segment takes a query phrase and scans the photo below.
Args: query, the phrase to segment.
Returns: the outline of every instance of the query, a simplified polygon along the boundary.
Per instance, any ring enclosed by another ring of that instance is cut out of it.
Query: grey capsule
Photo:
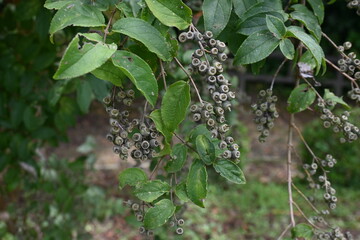
[[[201,63],[201,61],[197,58],[193,58],[191,63],[192,65],[192,66],[196,67],[200,65]]]
[[[222,155],[223,158],[227,159],[231,158],[232,154],[231,151],[227,150],[225,150]]]
[[[206,31],[204,34],[204,38],[207,39],[211,39],[213,37],[213,33],[210,31]]]
[[[235,143],[231,144],[230,149],[230,150],[235,151],[233,150],[238,150],[239,148],[238,144]]]
[[[222,105],[223,107],[223,108],[229,111],[231,111],[231,104],[232,106],[231,102],[227,101],[225,101],[225,103],[224,101]]]
[[[147,149],[143,149],[143,154],[147,154],[146,155],[150,153],[151,151],[149,148]]]
[[[220,107],[215,107],[215,113],[218,115],[223,115],[224,113],[224,109]]]
[[[187,33],[185,32],[183,32],[179,35],[178,40],[183,43],[186,42],[187,38]]]
[[[198,68],[199,72],[201,73],[205,73],[208,69],[207,65],[205,64],[201,64]]]
[[[126,98],[123,100],[123,104],[127,106],[131,106],[133,102],[132,99],[128,98]]]
[[[118,134],[120,132],[120,128],[116,126],[112,126],[114,127],[111,127],[110,132],[113,134]]]
[[[150,143],[148,141],[144,141],[141,143],[141,147],[144,149],[148,149],[150,147]]]
[[[142,225],[139,229],[139,233],[142,234],[143,234],[147,231],[146,230]]]
[[[130,147],[134,146],[134,142],[129,140],[127,142],[126,140],[125,146],[128,148],[132,148]]]
[[[217,129],[212,129],[211,132],[211,137],[213,138],[217,138],[219,134],[218,133]]]
[[[225,141],[229,144],[233,144],[234,142],[234,138],[230,136],[226,137]]]
[[[196,112],[193,116],[193,120],[196,121],[196,122],[201,120],[201,114],[197,113]]]
[[[204,54],[203,50],[199,49],[196,49],[194,53],[195,56],[199,58],[203,56]]]
[[[218,41],[216,47],[217,45],[218,50],[221,52],[225,51],[226,47],[226,44],[224,42]]]
[[[133,150],[132,152],[132,156],[136,159],[140,159],[141,158],[143,154],[142,155],[142,151],[138,150]]]
[[[226,93],[230,92],[229,91],[229,87],[226,85],[220,85],[220,87],[219,87],[221,92]]]
[[[220,52],[219,51],[218,48],[215,47],[210,50],[211,52],[211,54],[216,55]]]
[[[154,139],[158,137],[159,135],[159,133],[154,131],[150,133],[150,137]]]
[[[220,116],[217,118],[217,122],[222,123],[224,123],[226,120],[224,116]]]
[[[115,141],[114,139],[114,144],[118,145],[119,146],[123,144],[124,142],[124,141],[120,136],[116,136]]]
[[[218,92],[214,92],[212,95],[213,100],[216,102],[218,102],[220,99],[220,93]]]
[[[219,127],[219,131],[222,133],[226,133],[229,129],[229,126],[227,124],[223,124]]]
[[[210,117],[210,112],[206,110],[203,110],[201,113],[202,117],[206,119]]]
[[[143,140],[142,139],[142,135],[140,133],[136,133],[132,136],[132,140],[136,142]]]
[[[227,94],[223,93],[220,93],[219,98],[219,100],[224,102],[225,101],[227,100]]]
[[[225,141],[221,141],[218,146],[219,146],[220,149],[225,149],[227,146],[227,142]]]
[[[121,149],[120,149],[122,154],[127,154],[128,152],[128,148],[124,146],[122,146]]]
[[[121,150],[122,149],[118,146],[114,146],[113,148],[113,152],[116,154],[120,154]]]
[[[206,124],[211,127],[213,127],[215,125],[215,121],[214,120],[210,118],[210,119],[207,120]]]
[[[223,67],[223,66],[221,62],[216,61],[214,62],[213,63],[214,67],[219,70],[224,68]]]
[[[207,88],[209,92],[211,95],[215,92],[216,88],[215,85],[208,85]]]
[[[240,158],[241,154],[240,151],[232,151],[232,158],[236,159]]]
[[[109,96],[107,96],[103,98],[103,103],[107,105],[109,105],[111,102],[111,97]]]
[[[211,47],[212,47],[216,46],[217,42],[215,39],[210,39],[208,42]]]
[[[228,58],[226,53],[218,53],[217,56],[220,61],[226,61],[227,59]]]
[[[154,148],[159,146],[159,142],[155,139],[151,139],[153,140],[150,140],[150,146]]]
[[[106,139],[111,142],[115,141],[114,140],[114,136],[113,135],[109,133],[109,134],[106,135]]]
[[[215,75],[217,71],[216,68],[211,66],[211,67],[208,68],[208,74],[211,75]]]
[[[194,39],[194,33],[190,31],[188,31],[186,35],[187,39],[190,40]]]
[[[201,33],[197,32],[196,34],[195,32],[195,36],[196,40],[201,41],[204,39],[203,35]]]

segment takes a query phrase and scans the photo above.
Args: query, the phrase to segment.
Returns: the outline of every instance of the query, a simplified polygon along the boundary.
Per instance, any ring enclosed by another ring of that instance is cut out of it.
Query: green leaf
[[[96,69],[91,72],[94,76],[102,80],[111,82],[113,84],[116,86],[122,86],[122,82],[125,78],[125,76],[121,69],[115,66],[111,60],[108,60],[102,65]]]
[[[173,215],[175,211],[175,207],[173,203],[168,199],[163,199],[155,204],[155,206],[149,209],[146,213],[144,217],[144,227],[147,229],[154,229],[161,226],[165,224],[169,218]]]
[[[177,144],[172,148],[171,157],[171,158],[167,163],[164,168],[169,173],[174,173],[180,171],[183,167],[187,159],[187,146],[186,146],[183,144]]]
[[[185,119],[187,109],[190,103],[190,88],[188,84],[184,81],[177,81],[168,87],[167,91],[166,91],[162,101],[161,108],[161,117],[165,126],[169,132],[174,132],[177,128],[180,123]]]
[[[221,176],[234,183],[239,184],[245,184],[246,182],[245,176],[244,175],[241,169],[234,163],[232,161],[221,159],[213,164],[214,168]]]
[[[46,118],[42,113],[37,111],[34,107],[30,106],[28,106],[25,110],[23,114],[23,121],[27,130],[32,131],[36,130],[37,129],[42,126],[45,122]]]
[[[325,56],[323,51],[320,45],[309,35],[303,31],[300,27],[294,26],[289,26],[288,29],[287,35],[294,37],[300,40],[308,49],[314,57],[315,60],[317,65],[318,69],[320,69],[322,61],[322,60]]]
[[[56,10],[61,8],[64,7],[64,6],[69,4],[75,2],[75,0],[46,0],[45,4],[44,5],[45,8],[50,9],[56,9]]]
[[[80,81],[80,82],[77,87],[77,102],[80,109],[83,113],[88,113],[91,102],[93,98],[93,95],[91,86],[88,81]]]
[[[161,117],[161,111],[160,109],[156,109],[150,114],[150,118],[152,119],[155,124],[157,130],[162,133],[162,134],[165,138],[165,141],[168,143],[172,142],[171,141],[172,135],[171,131],[170,133],[165,126],[163,121]]]
[[[201,159],[205,164],[209,165],[213,163],[215,159],[215,148],[213,144],[206,136],[202,135],[198,135],[196,139],[196,146],[197,152],[199,155]]]
[[[119,181],[119,188],[121,189],[127,185],[131,186],[135,186],[139,183],[147,181],[148,179],[146,174],[142,169],[138,168],[127,168],[120,173],[118,177]]]
[[[313,10],[315,15],[318,19],[318,21],[321,25],[323,23],[324,17],[324,5],[322,0],[308,0],[307,2],[309,3]]]
[[[335,103],[338,103],[344,106],[349,109],[350,109],[350,106],[344,101],[342,97],[339,97],[337,96],[328,89],[325,89],[324,96],[323,95],[324,100],[330,100]]]
[[[184,4],[181,0],[170,0],[172,1],[164,0],[145,0],[145,2],[157,19],[165,25],[171,27],[176,27],[181,30],[185,29],[191,24],[192,18],[192,13],[191,9]]]
[[[280,42],[280,40],[275,37],[271,32],[267,31],[262,31],[253,34],[248,37],[242,44],[235,55],[234,64],[249,64],[257,62],[262,60],[267,57],[276,49]]]
[[[308,49],[307,51],[303,53],[299,61],[299,63],[301,62],[306,63],[310,66],[312,70],[316,68],[317,65],[315,60],[312,54]]]
[[[239,16],[238,17],[242,18],[243,14],[251,8],[253,7],[260,2],[262,1],[258,0],[233,0],[233,4],[235,13]]]
[[[133,82],[136,87],[145,97],[149,103],[153,106],[155,105],[157,100],[158,94],[158,87],[157,82],[153,73],[151,69],[147,63],[142,59],[138,56],[130,52],[126,51],[116,51],[115,55],[112,58],[113,64],[121,69],[126,76]]]
[[[279,45],[280,49],[283,54],[287,59],[292,60],[294,58],[295,54],[295,49],[293,44],[290,39],[286,39],[288,38],[281,40]]]
[[[105,19],[101,11],[95,7],[91,5],[85,4],[80,1],[75,1],[65,5],[60,9],[56,13],[53,18],[50,24],[49,34],[53,35],[56,32],[70,25],[84,27],[100,27],[105,26]]]
[[[143,20],[136,18],[122,18],[114,23],[112,30],[126,35],[139,41],[145,45],[149,50],[149,51],[153,52],[158,55],[158,57],[165,61],[170,61],[172,58],[170,51],[170,48],[167,43],[165,39],[157,29],[147,22]]]
[[[267,27],[271,33],[272,32],[278,39],[281,39],[286,33],[286,28],[283,21],[280,19],[274,16],[270,15],[266,15],[266,21]]]
[[[56,82],[54,86],[50,89],[48,96],[48,100],[50,105],[53,106],[55,106],[58,102],[59,101],[62,94],[70,80],[68,79],[64,80],[61,80]]]
[[[250,35],[256,32],[257,32],[268,29],[266,21],[266,17],[267,15],[274,16],[278,18],[283,20],[283,23],[286,19],[284,17],[282,12],[276,11],[278,12],[272,12],[260,13],[248,18],[240,23],[237,27],[237,32],[242,34],[245,35]]]
[[[314,102],[316,98],[316,94],[315,91],[306,84],[302,84],[293,89],[288,99],[288,108],[287,108],[290,113],[295,113],[300,112],[306,109]]]
[[[65,52],[63,57],[60,62],[60,66],[54,75],[54,79],[64,79],[77,77],[85,74],[92,71],[97,68],[104,64],[115,52],[117,48],[116,44],[109,45],[101,43],[94,44],[90,43],[84,43],[79,49],[79,38],[77,34],[70,43]]]
[[[207,187],[208,183],[207,182],[208,178],[207,174],[206,167],[202,161],[197,159],[195,160],[194,160],[190,168],[186,184],[187,194],[190,200],[194,203],[200,207],[204,208],[204,201],[207,195]]]
[[[161,196],[165,193],[169,192],[171,188],[169,184],[165,182],[159,180],[155,180],[153,181],[148,181],[144,183],[137,185],[136,189],[134,191],[135,196],[141,200],[147,202],[152,202]]]
[[[303,223],[299,223],[301,224],[297,224],[294,228],[293,227],[291,231],[292,235],[292,238],[302,238],[305,240],[311,240],[314,234],[313,229],[311,226]]]
[[[181,183],[176,186],[175,191],[176,196],[182,201],[187,202],[189,201],[189,199],[187,195],[186,187],[186,183],[185,181]]]
[[[232,1],[230,0],[204,0],[203,6],[202,6],[204,18],[205,30],[209,31],[213,31],[214,37],[217,37],[220,33],[226,26],[230,18],[232,7]]]
[[[211,139],[211,133],[207,128],[205,124],[201,124],[192,129],[188,135],[188,140],[193,143],[194,143],[195,145],[197,136],[202,135],[203,135]]]
[[[290,14],[291,18],[299,21],[305,25],[305,26],[309,31],[317,40],[318,41],[320,41],[322,33],[321,30],[320,26],[317,19],[313,13],[305,6],[301,4],[297,4],[290,7],[296,11],[294,11]]]
[[[271,1],[265,0],[258,0],[258,3],[253,5],[239,17],[243,20],[245,20],[251,17],[261,13],[266,13],[276,11],[281,11],[282,9],[282,5],[281,0],[275,0]]]

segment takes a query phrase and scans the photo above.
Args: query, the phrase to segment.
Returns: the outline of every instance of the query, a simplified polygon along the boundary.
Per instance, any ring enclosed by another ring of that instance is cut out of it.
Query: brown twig
[[[175,56],[174,59],[175,61],[188,77],[190,80],[196,92],[198,98],[201,104],[203,104],[203,101],[201,97],[198,89],[195,83],[195,82],[191,76],[186,70],[180,62]]]
[[[354,78],[353,78],[346,73],[341,71],[340,68],[333,63],[329,60],[325,58],[325,61],[332,67],[339,72],[344,76],[350,80],[358,89],[359,87],[359,86]]]
[[[109,29],[113,18],[116,12],[116,7],[112,12],[107,25],[104,31],[104,44],[106,41],[107,36],[109,33]]]
[[[292,203],[297,209],[300,213],[310,225],[317,229],[321,229],[320,227],[311,222],[309,218],[306,216],[297,203],[293,201]]]
[[[277,239],[277,240],[281,240],[288,231],[292,226],[292,224],[289,224],[284,230],[281,234]]]
[[[274,75],[271,83],[270,90],[272,90],[274,85],[274,83],[280,71],[288,59],[286,57],[279,66]]]
[[[194,151],[197,152],[197,150],[190,145],[183,139],[178,135],[179,134],[174,133],[174,136],[177,138],[184,144],[189,148]]]
[[[162,77],[165,90],[167,90],[166,77],[165,79],[166,73],[164,69],[163,64],[161,60],[162,59],[159,59],[160,65],[160,72],[161,70],[160,74]]]
[[[320,212],[309,200],[299,188],[298,189],[294,183],[292,183],[292,187],[302,196],[313,209],[317,214],[320,214]]]

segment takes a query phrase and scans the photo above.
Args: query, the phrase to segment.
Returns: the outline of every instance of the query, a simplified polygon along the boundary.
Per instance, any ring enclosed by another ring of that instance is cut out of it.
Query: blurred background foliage
[[[136,222],[130,212],[122,206],[122,199],[129,198],[129,193],[124,193],[119,197],[116,185],[105,186],[95,181],[101,173],[95,167],[94,140],[90,138],[78,148],[77,156],[69,159],[54,155],[45,156],[40,149],[47,148],[54,149],[68,140],[69,129],[73,130],[80,117],[86,118],[90,108],[97,112],[95,101],[102,99],[109,91],[109,84],[92,76],[88,76],[70,81],[54,81],[52,77],[64,48],[76,31],[68,28],[55,35],[55,44],[50,44],[48,32],[52,12],[42,7],[45,0],[0,0],[0,187],[0,239],[88,239],[92,237],[99,239],[108,239],[103,235],[97,235],[107,221],[120,222],[113,227],[119,239],[137,239]],[[287,192],[284,182],[277,178],[265,182],[255,176],[262,174],[270,174],[271,169],[253,167],[251,156],[252,148],[250,121],[246,122],[238,121],[248,114],[246,106],[238,105],[239,111],[231,113],[231,121],[235,126],[233,131],[240,136],[243,159],[243,164],[248,177],[248,184],[240,187],[225,183],[216,187],[211,187],[207,210],[192,207],[185,212],[186,224],[185,239],[275,239],[287,223]],[[340,144],[330,131],[321,127],[320,121],[314,120],[314,116],[300,115],[301,121],[308,123],[304,128],[304,136],[320,157],[330,151],[339,162],[335,170],[329,175],[333,183],[339,185],[340,204],[334,216],[338,225],[354,231],[354,236],[360,236],[358,205],[354,199],[359,199],[360,169],[358,162],[360,147],[358,143]],[[327,6],[324,31],[339,44],[347,40],[352,41],[355,49],[360,49],[359,19],[354,11],[348,10],[341,0],[335,4]],[[260,83],[249,83],[246,89],[246,95],[253,96],[266,85]],[[284,104],[290,88],[277,85],[276,90]],[[277,66],[275,62],[268,62],[262,70],[262,74],[272,75]],[[185,1],[194,9],[200,10],[201,1],[191,0]],[[324,43],[325,52],[330,55],[336,54],[329,46]],[[300,147],[303,159],[309,159],[308,153]],[[169,239],[165,232],[159,232],[159,239]],[[359,121],[360,111],[353,115],[353,122]],[[210,173],[211,179],[218,184],[215,174]],[[237,85],[237,78],[233,77],[232,84]],[[300,185],[306,192],[306,186],[300,181]],[[185,131],[193,126],[182,126]],[[112,180],[116,182],[116,168],[115,173]],[[176,72],[170,75],[177,78]],[[180,55],[187,55],[185,50]],[[86,130],[81,133],[86,136]]]

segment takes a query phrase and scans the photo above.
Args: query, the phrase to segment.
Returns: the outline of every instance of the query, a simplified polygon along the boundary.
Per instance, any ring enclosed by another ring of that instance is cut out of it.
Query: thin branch
[[[297,209],[309,224],[315,228],[320,229],[321,229],[320,227],[311,222],[309,218],[306,216],[297,203],[293,201],[292,203]]]
[[[339,72],[344,76],[350,80],[358,89],[359,87],[359,86],[354,78],[353,78],[346,73],[341,71],[340,68],[333,63],[329,60],[325,58],[325,60],[328,64]]]
[[[271,83],[270,90],[274,89],[273,88],[273,87],[275,80],[277,77],[280,71],[288,59],[286,57],[279,66],[274,75]]]
[[[192,77],[191,76],[186,70],[180,62],[175,56],[174,59],[179,66],[184,72],[187,75],[191,82],[196,92],[198,98],[201,104],[203,105],[203,101],[201,97],[198,89]]]
[[[167,90],[166,77],[165,79],[166,73],[164,69],[163,64],[161,60],[162,59],[159,59],[160,65],[161,70],[160,68],[161,73],[160,73],[162,77],[165,90]]]
[[[106,41],[107,36],[109,33],[109,29],[113,18],[116,12],[116,7],[112,12],[107,25],[104,31],[104,44]]]
[[[183,139],[178,135],[179,134],[174,133],[174,136],[177,138],[184,144],[189,148],[194,151],[197,152],[197,150],[190,145]]]
[[[289,125],[288,136],[287,159],[287,181],[288,185],[289,203],[290,219],[292,227],[295,227],[295,222],[293,206],[292,201],[293,203],[292,188],[292,173],[291,169],[292,161],[292,156],[293,136],[293,126],[292,126],[294,122],[294,114],[291,114],[290,116]]]
[[[284,230],[281,234],[277,239],[277,240],[281,240],[284,236],[289,230],[292,226],[292,224],[289,224]]]
[[[159,167],[161,163],[164,158],[163,156],[157,163],[150,175],[149,179],[151,180],[154,174],[157,170]]]
[[[320,214],[320,212],[309,200],[299,188],[298,189],[294,183],[292,183],[292,187],[302,196],[313,209],[317,214]]]
[[[295,124],[294,122],[292,125],[292,126],[297,132],[301,140],[304,144],[307,149],[312,156],[317,159],[317,157],[312,150],[306,141],[302,134],[300,130]]]

